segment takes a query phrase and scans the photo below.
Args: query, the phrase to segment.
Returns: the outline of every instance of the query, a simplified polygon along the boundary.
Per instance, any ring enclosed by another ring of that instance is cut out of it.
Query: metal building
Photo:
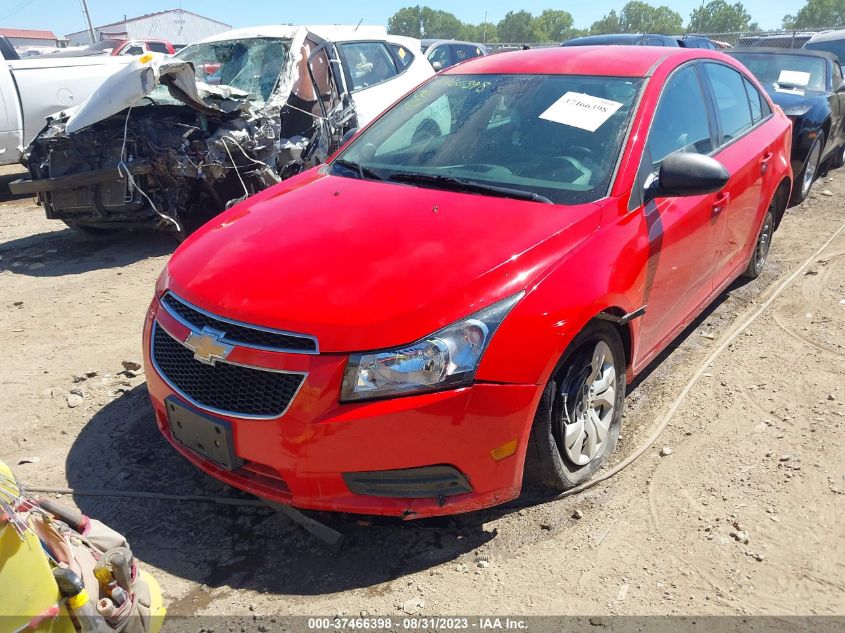
[[[169,41],[178,48],[203,38],[232,29],[230,25],[181,9],[173,9],[131,18],[125,18],[118,22],[94,27],[95,39],[161,39]],[[89,32],[84,30],[66,35],[71,46],[89,44]]]

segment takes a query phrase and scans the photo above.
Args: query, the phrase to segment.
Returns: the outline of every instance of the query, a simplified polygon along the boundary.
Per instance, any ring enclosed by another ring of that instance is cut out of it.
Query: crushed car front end
[[[281,138],[285,104],[298,77],[296,48],[311,35],[302,27],[279,27],[280,31],[261,32],[204,41],[184,49],[174,58],[146,54],[106,81],[84,104],[48,119],[47,126],[28,147],[23,159],[30,177],[10,184],[15,194],[36,194],[48,218],[61,220],[73,228],[90,233],[145,226],[187,235],[235,202],[245,198],[322,159],[336,147],[355,115],[350,100],[330,99],[338,125],[315,123],[298,138]]]

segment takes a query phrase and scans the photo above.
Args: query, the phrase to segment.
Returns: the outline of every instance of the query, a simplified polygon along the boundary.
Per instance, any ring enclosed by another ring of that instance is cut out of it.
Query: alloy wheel
[[[616,370],[612,351],[605,341],[597,341],[590,356],[584,356],[585,363],[579,367],[574,364],[561,384],[562,409],[560,413],[560,439],[565,456],[575,465],[584,466],[603,454],[605,449],[616,404]]]
[[[815,179],[821,152],[821,145],[819,139],[817,139],[811,148],[803,174],[802,185],[802,197],[806,197]]]
[[[767,213],[763,226],[759,234],[754,254],[755,266],[759,272],[764,268],[768,257],[773,229],[773,217],[771,213]]]

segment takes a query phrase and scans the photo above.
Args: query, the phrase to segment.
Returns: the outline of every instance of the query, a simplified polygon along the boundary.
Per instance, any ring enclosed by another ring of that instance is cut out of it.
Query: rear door
[[[774,155],[774,139],[763,123],[772,115],[768,105],[751,82],[738,71],[725,64],[709,61],[702,64],[715,107],[718,130],[718,152],[714,155],[729,171],[730,179],[724,191],[724,204],[719,207],[713,219],[717,222],[720,237],[713,285],[720,287],[733,278],[737,270],[745,267],[750,253],[749,246],[756,236],[759,222],[762,218],[762,206],[769,202],[762,200],[763,180],[768,172],[769,162]]]
[[[646,360],[665,344],[710,295],[719,237],[714,216],[714,205],[720,204],[719,193],[700,196],[669,198],[660,198],[651,201],[642,207],[648,229],[650,255],[648,264],[643,302],[648,307],[640,325],[640,346]],[[641,173],[651,173],[655,177],[665,157],[678,151],[709,154],[713,151],[715,141],[713,116],[704,92],[699,70],[695,64],[686,64],[672,74],[664,87],[649,132]]]

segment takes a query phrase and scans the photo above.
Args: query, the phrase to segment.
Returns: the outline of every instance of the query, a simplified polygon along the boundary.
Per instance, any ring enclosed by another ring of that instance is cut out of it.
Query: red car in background
[[[159,429],[181,454],[210,475],[265,498],[303,508],[415,518],[476,510],[517,498],[524,480],[548,490],[565,490],[586,481],[610,456],[619,435],[626,385],[738,276],[759,276],[790,193],[790,122],[743,67],[727,56],[709,50],[619,46],[540,49],[478,58],[441,73],[398,102],[347,144],[328,164],[285,181],[233,207],[192,235],[175,253],[158,281],[143,333],[148,385]]]

